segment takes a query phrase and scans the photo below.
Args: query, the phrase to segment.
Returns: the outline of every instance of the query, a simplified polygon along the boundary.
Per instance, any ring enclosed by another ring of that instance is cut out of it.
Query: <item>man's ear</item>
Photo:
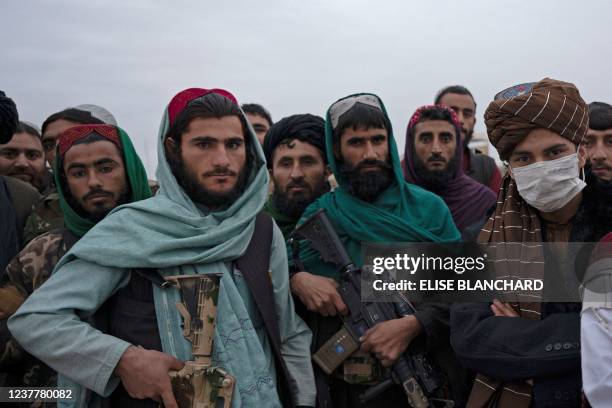
[[[588,158],[586,149],[583,145],[579,145],[577,153],[578,153],[579,164],[579,168],[582,169],[585,165],[587,161]]]
[[[178,148],[177,144],[175,140],[169,137],[165,139],[164,144],[167,156],[176,157],[176,153],[178,149]]]
[[[324,174],[327,179],[332,173],[332,171],[329,165],[326,165],[324,170]]]

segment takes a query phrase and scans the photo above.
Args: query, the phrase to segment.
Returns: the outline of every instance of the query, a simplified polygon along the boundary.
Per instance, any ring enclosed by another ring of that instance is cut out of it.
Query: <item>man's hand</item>
[[[337,290],[338,283],[332,279],[311,274],[307,272],[297,272],[291,279],[291,288],[293,293],[295,293],[309,310],[325,316],[334,316],[338,313],[343,314],[348,314],[348,309]]]
[[[388,367],[392,365],[401,355],[407,348],[412,340],[422,331],[422,327],[419,321],[413,316],[407,316],[400,318],[382,322],[367,330],[359,340],[362,341],[361,350],[365,352],[369,352],[375,355],[381,362],[383,366]]]
[[[169,408],[178,408],[172,389],[170,378],[168,374],[170,370],[179,370],[183,368],[184,363],[167,354],[152,350],[148,350],[140,347],[129,346],[122,356],[114,372],[120,377],[125,389],[132,398],[143,399],[149,398],[154,400],[163,402],[164,407]]]
[[[514,309],[510,304],[502,302],[496,299],[495,299],[491,305],[491,309],[495,316],[512,317],[519,317],[518,313]]]

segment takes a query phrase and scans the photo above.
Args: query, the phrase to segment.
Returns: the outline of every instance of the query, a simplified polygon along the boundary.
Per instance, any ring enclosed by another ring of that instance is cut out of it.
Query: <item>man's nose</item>
[[[92,170],[89,171],[88,180],[88,184],[90,188],[98,188],[102,186],[102,183],[96,171],[92,169]]]
[[[369,140],[365,145],[365,149],[364,153],[363,158],[368,160],[377,159],[378,157],[373,145]]]
[[[300,165],[298,164],[300,163],[296,163],[293,167],[290,176],[293,179],[302,179],[304,176],[304,174]]]
[[[225,146],[220,146],[215,153],[212,160],[212,164],[216,167],[227,167],[231,164],[230,163],[228,155],[228,152]]]
[[[610,149],[606,149],[603,145],[603,143],[595,143],[595,145],[589,152],[590,159],[593,161],[605,161],[607,158],[608,154],[612,153]]]
[[[432,142],[432,153],[441,153],[442,151],[442,145],[437,137],[435,137]]]
[[[29,163],[25,155],[25,153],[19,153],[14,162],[14,166],[20,168],[25,168],[29,166]]]

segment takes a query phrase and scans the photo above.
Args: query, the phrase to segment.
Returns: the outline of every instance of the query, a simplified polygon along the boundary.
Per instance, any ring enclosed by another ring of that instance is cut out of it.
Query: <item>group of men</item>
[[[168,372],[181,370],[194,356],[194,345],[183,335],[188,325],[174,305],[181,302],[181,290],[169,284],[175,276],[218,276],[212,362],[234,376],[233,407],[340,407],[409,406],[406,391],[396,384],[366,402],[359,397],[386,379],[388,371],[403,355],[420,352],[430,361],[440,386],[423,397],[431,407],[548,407],[605,406],[610,403],[610,367],[596,357],[599,347],[612,345],[605,319],[612,307],[606,299],[588,304],[536,301],[446,304],[420,303],[413,314],[401,315],[368,328],[358,340],[361,346],[329,375],[311,357],[343,326],[341,317],[351,313],[338,289],[340,272],[302,241],[299,263],[288,240],[293,229],[323,208],[353,263],[363,267],[362,243],[429,242],[524,243],[609,242],[612,229],[612,106],[597,101],[587,106],[573,84],[546,78],[538,82],[514,86],[496,95],[484,114],[489,139],[508,169],[504,177],[493,159],[469,148],[476,119],[476,102],[466,87],[452,86],[442,89],[431,104],[417,109],[407,122],[404,153],[401,159],[383,100],[371,93],[351,94],[332,103],[324,118],[309,114],[295,114],[273,123],[270,114],[257,104],[240,105],[230,91],[192,88],[179,92],[166,106],[158,137],[157,193],[152,195],[145,170],[128,137],[108,112],[94,105],[76,106],[50,116],[39,131],[18,121],[14,103],[2,96],[3,139],[0,145],[0,209],[4,271],[0,279],[0,366],[6,386],[56,386],[74,390],[72,406],[182,406]],[[564,251],[533,267],[533,274],[554,282],[556,271],[572,266],[571,251]],[[610,254],[603,245],[592,258],[599,278],[610,272]],[[34,209],[26,222],[25,203]],[[584,360],[581,368],[581,315]],[[598,341],[584,341],[593,331]]]

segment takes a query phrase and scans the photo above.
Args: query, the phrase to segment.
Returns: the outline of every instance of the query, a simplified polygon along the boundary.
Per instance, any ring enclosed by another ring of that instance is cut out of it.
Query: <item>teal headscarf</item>
[[[164,149],[164,139],[170,124],[188,103],[212,93],[224,96],[237,105],[233,96],[226,91],[191,88],[181,92],[175,96],[163,114],[158,137],[158,160],[157,177],[161,185],[157,195],[147,200],[125,205],[116,209],[90,231],[85,239],[79,241],[61,263],[77,258],[105,266],[128,269],[133,268],[156,268],[162,275],[222,273],[218,303],[216,330],[214,340],[214,361],[236,377],[237,381],[232,407],[280,407],[275,384],[268,368],[263,348],[251,321],[246,305],[231,274],[231,263],[245,252],[254,230],[255,218],[264,205],[267,195],[268,176],[263,153],[252,127],[247,126],[248,145],[254,158],[246,187],[242,195],[227,208],[213,212],[207,211],[192,201],[177,181],[169,166]],[[183,361],[192,359],[191,344],[182,336],[181,319],[174,305],[181,299],[175,288],[162,289],[155,286],[154,293],[156,312],[163,351]],[[248,123],[242,111],[243,123]]]
[[[334,138],[330,108],[327,112],[325,127],[326,147],[329,164],[339,185],[335,190],[325,194],[307,208],[298,224],[315,213],[319,209],[324,208],[353,261],[358,267],[363,264],[361,249],[361,242],[384,243],[409,242],[451,242],[460,240],[460,234],[454,224],[449,210],[441,198],[415,185],[405,182],[392,130],[388,129],[389,154],[393,170],[394,179],[390,187],[381,194],[374,202],[370,203],[361,200],[348,192],[347,182],[339,170],[334,150]],[[318,253],[302,242],[301,246],[300,257],[307,271],[316,274],[337,278],[338,274],[332,265],[321,262]],[[362,93],[348,96],[339,100],[333,104],[364,95],[371,100],[376,100],[385,117],[389,117],[382,102],[376,95]],[[337,116],[333,121],[337,123]]]
[[[60,204],[64,217],[64,225],[75,235],[81,237],[91,229],[96,223],[79,215],[66,201],[64,190],[65,187],[60,175],[64,172],[62,166],[63,157],[72,144],[78,140],[85,138],[92,133],[96,133],[114,143],[118,143],[123,158],[125,171],[131,190],[130,202],[139,201],[151,197],[151,191],[148,185],[147,175],[144,167],[131,142],[130,138],[124,130],[118,127],[104,124],[105,125],[79,125],[68,129],[60,135],[56,149],[56,157],[62,158],[62,160],[54,160],[54,176]]]

